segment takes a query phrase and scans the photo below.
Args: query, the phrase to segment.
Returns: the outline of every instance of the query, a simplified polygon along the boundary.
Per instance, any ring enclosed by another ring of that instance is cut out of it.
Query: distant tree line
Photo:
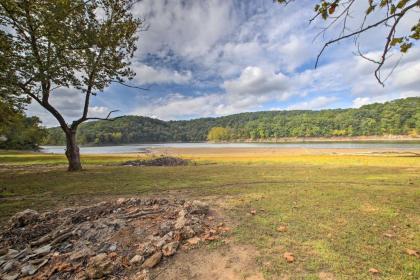
[[[91,122],[82,125],[77,136],[81,144],[117,144],[163,142],[197,142],[202,141],[257,140],[272,139],[286,137],[316,137],[390,135],[420,135],[420,97],[409,98],[396,100],[382,104],[377,103],[363,106],[358,109],[339,109],[315,111],[304,110],[290,111],[269,111],[244,113],[216,118],[205,118],[183,121],[166,121],[138,116],[126,116],[110,122],[103,121]],[[59,128],[51,128],[46,139],[46,144],[65,144],[65,138]]]
[[[41,121],[36,117],[26,117],[22,109],[14,106],[0,98],[0,149],[29,150],[37,150],[41,141],[47,136],[47,130],[41,127]]]

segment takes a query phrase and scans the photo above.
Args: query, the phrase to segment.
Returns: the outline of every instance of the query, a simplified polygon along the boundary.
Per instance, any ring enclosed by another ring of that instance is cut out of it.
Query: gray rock
[[[108,249],[111,253],[112,252],[116,251],[117,247],[117,245],[115,244],[111,244]]]
[[[175,225],[175,229],[178,230],[182,229],[187,223],[187,219],[186,219],[185,215],[181,215],[183,214],[179,215],[176,221]],[[183,210],[180,211],[180,212],[181,213]]]
[[[154,267],[160,262],[163,255],[161,251],[157,252],[151,256],[143,263],[142,267],[145,268],[149,268],[149,269]]]
[[[160,225],[159,230],[160,228],[160,232],[159,232],[161,236],[163,236],[169,232],[171,231],[172,227],[172,223],[168,221],[164,222]]]
[[[165,238],[162,238],[158,240],[157,241],[155,244],[156,247],[159,248],[163,248],[161,247],[167,243],[165,242],[167,242]]]
[[[144,257],[140,255],[136,255],[132,258],[131,258],[129,262],[131,263],[129,264],[142,264],[144,261]]]
[[[142,247],[141,254],[146,257],[147,257],[151,255],[156,252],[156,247],[150,242],[146,242],[148,243],[143,244],[143,249]]]
[[[21,268],[21,272],[22,276],[26,276],[35,274],[38,269],[38,267],[31,264],[28,264],[26,265]]]
[[[199,235],[203,233],[204,231],[203,226],[200,224],[195,224],[191,226],[192,230],[194,231],[196,235]]]
[[[188,239],[193,237],[194,235],[195,237],[195,233],[193,229],[189,226],[185,226],[182,231],[181,234],[184,239]]]
[[[106,276],[112,273],[114,266],[113,262],[108,258],[107,254],[103,253],[100,254],[95,256],[90,259],[89,262],[88,266],[86,269],[86,276],[90,279],[98,279]]]

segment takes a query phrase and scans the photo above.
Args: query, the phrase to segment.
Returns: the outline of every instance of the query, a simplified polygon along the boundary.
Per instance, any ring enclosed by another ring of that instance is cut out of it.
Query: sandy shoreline
[[[360,143],[367,142],[403,142],[420,142],[420,137],[416,137],[407,135],[387,135],[385,136],[342,136],[320,137],[288,137],[265,139],[258,140],[252,139],[242,139],[235,141],[231,141],[234,143],[292,143],[324,143],[337,142],[335,143],[346,142]]]
[[[420,155],[420,149],[404,149],[382,148],[373,149],[369,148],[294,148],[270,148],[263,147],[259,148],[156,148],[150,149],[152,154],[183,155],[217,155],[258,156],[270,156],[293,155],[317,155],[324,154],[328,155],[339,154],[345,154],[349,155],[353,154],[380,155],[387,155],[391,154],[406,155]]]

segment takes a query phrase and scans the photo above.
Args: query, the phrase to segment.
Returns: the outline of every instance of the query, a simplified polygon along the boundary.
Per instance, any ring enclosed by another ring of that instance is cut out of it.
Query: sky
[[[313,15],[313,5],[319,1],[299,0],[287,6],[277,5],[271,0],[209,0],[205,1],[189,0],[143,0],[134,7],[133,13],[144,21],[144,28],[139,32],[138,49],[132,61],[132,67],[137,75],[129,84],[147,88],[142,90],[113,85],[95,96],[90,105],[89,117],[105,117],[110,110],[119,110],[115,115],[139,115],[168,120],[174,120],[221,116],[243,112],[271,110],[319,109],[359,107],[366,104],[420,95],[420,47],[414,46],[408,54],[402,56],[399,52],[393,52],[384,68],[384,77],[398,63],[397,68],[382,87],[373,76],[375,65],[355,54],[358,49],[353,40],[347,40],[328,48],[321,57],[318,68],[314,68],[317,55],[326,41],[337,36],[340,26],[333,26],[324,34],[317,36],[326,23],[320,19],[309,24],[309,20]],[[83,95],[72,89],[60,89],[52,94],[51,103],[61,111],[68,122],[81,116]],[[386,34],[384,29],[378,28],[359,37],[359,47],[368,57],[375,58],[381,54]],[[28,107],[27,114],[39,116],[45,126],[57,126],[57,121],[38,105],[33,103]],[[348,25],[351,31],[359,26],[368,1],[358,1]],[[420,10],[407,14],[396,33],[403,34],[418,20]],[[373,13],[370,22],[380,17],[380,13]]]

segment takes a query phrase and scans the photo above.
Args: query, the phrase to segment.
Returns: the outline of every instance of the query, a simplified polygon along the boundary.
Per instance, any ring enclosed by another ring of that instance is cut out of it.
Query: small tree
[[[68,171],[77,171],[82,169],[79,151],[76,141],[77,128],[82,123],[88,120],[102,118],[93,118],[88,116],[90,98],[103,90],[113,82],[124,84],[124,79],[132,79],[134,74],[129,67],[130,61],[136,49],[137,32],[142,22],[134,17],[130,11],[133,4],[132,0],[0,0],[0,50],[2,70],[0,76],[0,93],[17,96],[28,96],[37,102],[55,117],[66,136],[66,156],[69,162]],[[80,118],[68,124],[61,113],[50,102],[50,97],[59,93],[58,88],[72,88],[84,96],[84,103]],[[110,120],[112,110],[105,119]]]
[[[359,26],[349,26],[349,22],[357,11],[354,11],[355,6],[363,1],[351,0],[320,0],[314,7],[314,16],[310,19],[310,23],[317,18],[321,18],[328,22],[326,27],[322,29],[318,35],[324,35],[327,30],[334,26],[340,25],[340,33],[334,38],[326,42],[316,58],[315,69],[318,65],[319,59],[327,47],[346,39],[353,38],[357,47],[358,55],[367,60],[377,65],[374,73],[377,80],[383,86],[385,81],[390,76],[397,65],[395,65],[387,76],[381,76],[381,71],[387,59],[389,58],[391,49],[395,47],[399,47],[401,53],[406,53],[413,45],[415,41],[420,39],[420,17],[417,17],[417,21],[412,26],[409,34],[398,34],[397,29],[403,20],[410,12],[414,12],[420,8],[420,0],[366,0],[368,6],[362,17],[363,19]],[[382,53],[378,59],[376,59],[366,56],[360,49],[358,41],[360,35],[366,32],[383,27],[386,31],[384,35],[384,45]],[[273,0],[282,4],[288,4],[296,0]],[[373,21],[368,24],[368,19]]]
[[[207,139],[210,141],[227,141],[230,139],[231,133],[230,129],[229,128],[219,127],[212,127],[208,133]]]

